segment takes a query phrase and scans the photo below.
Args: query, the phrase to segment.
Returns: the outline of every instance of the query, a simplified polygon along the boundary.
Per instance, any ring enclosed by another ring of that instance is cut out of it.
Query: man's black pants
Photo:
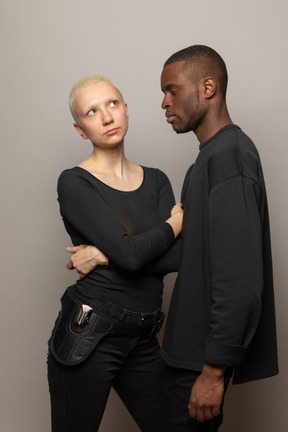
[[[199,422],[189,416],[188,407],[189,400],[192,387],[199,375],[199,372],[175,368],[165,365],[164,368],[162,406],[160,420],[159,432],[217,432],[223,420],[223,400],[221,407],[221,414],[210,421]],[[225,372],[224,385],[224,395],[228,386],[231,373],[229,371]]]

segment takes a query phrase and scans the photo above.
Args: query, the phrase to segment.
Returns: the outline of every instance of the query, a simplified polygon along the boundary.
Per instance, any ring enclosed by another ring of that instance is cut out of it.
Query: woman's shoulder
[[[59,178],[62,177],[66,177],[73,176],[77,175],[77,174],[79,167],[75,166],[73,167],[64,169],[61,173],[60,172]]]
[[[145,180],[152,182],[155,186],[161,187],[166,184],[170,184],[169,178],[168,177],[161,169],[152,167],[142,166],[144,172]]]
[[[87,185],[87,183],[92,184],[93,184],[93,179],[91,174],[78,166],[74,166],[76,167],[69,168],[62,171],[58,178],[57,185],[58,190],[63,188],[66,189],[68,188],[69,190],[75,188]]]
[[[91,175],[88,171],[84,169],[79,166],[73,166],[75,167],[65,169],[61,172],[59,176],[59,181],[61,178],[61,180],[77,178],[89,178],[92,176]]]
[[[153,167],[149,167],[141,165],[141,166],[144,171],[144,173],[150,176],[152,176],[160,178],[168,178],[167,176],[161,169]]]

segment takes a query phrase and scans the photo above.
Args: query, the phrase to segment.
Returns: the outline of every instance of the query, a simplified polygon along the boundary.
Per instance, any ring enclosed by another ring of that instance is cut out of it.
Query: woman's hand
[[[76,269],[79,274],[80,280],[86,276],[99,265],[108,265],[108,259],[106,255],[99,250],[96,246],[88,245],[79,245],[81,246],[67,247],[67,251],[73,254],[65,267],[70,270]]]

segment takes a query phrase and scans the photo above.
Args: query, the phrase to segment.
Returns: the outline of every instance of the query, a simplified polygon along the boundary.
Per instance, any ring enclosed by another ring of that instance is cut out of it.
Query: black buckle
[[[165,317],[165,315],[162,311],[157,317],[154,325],[149,335],[151,337],[156,335],[160,330],[163,324]]]

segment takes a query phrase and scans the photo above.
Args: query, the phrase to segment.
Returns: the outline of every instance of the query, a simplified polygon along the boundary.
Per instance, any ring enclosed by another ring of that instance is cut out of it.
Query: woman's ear
[[[80,134],[83,139],[87,140],[88,138],[87,136],[81,127],[75,122],[73,125],[76,131]]]

